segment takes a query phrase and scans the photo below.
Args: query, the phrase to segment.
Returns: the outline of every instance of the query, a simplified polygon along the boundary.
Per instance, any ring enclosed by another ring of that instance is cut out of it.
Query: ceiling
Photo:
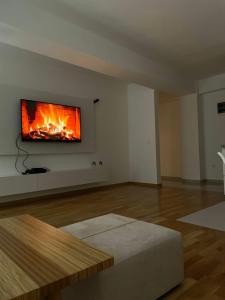
[[[196,79],[220,73],[225,72],[225,2],[224,0],[110,0],[31,0],[37,5],[43,9],[47,10],[81,26],[92,30],[132,49],[148,57],[173,66]]]

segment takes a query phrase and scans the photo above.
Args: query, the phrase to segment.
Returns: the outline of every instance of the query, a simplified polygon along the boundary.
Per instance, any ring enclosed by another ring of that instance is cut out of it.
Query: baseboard
[[[204,184],[204,180],[199,180],[185,179],[181,179],[181,182],[185,184],[195,185],[199,185]]]
[[[168,181],[172,181],[179,182],[177,181],[181,182],[182,180],[182,178],[180,177],[164,176],[161,176],[161,179],[164,180]]]
[[[9,206],[17,206],[24,205],[30,203],[39,201],[52,200],[65,197],[76,196],[89,193],[100,191],[104,191],[104,190],[117,188],[121,186],[133,185],[153,188],[160,189],[162,186],[161,182],[160,184],[138,182],[134,182],[130,181],[126,182],[101,185],[89,186],[83,187],[85,186],[76,187],[78,189],[74,189],[75,187],[71,187],[72,190],[56,189],[58,190],[45,191],[45,193],[41,192],[24,194],[18,195],[14,197],[1,197],[0,207]],[[214,184],[223,185],[223,180],[185,180],[179,178],[179,181],[183,182],[187,184]],[[164,176],[161,178],[165,178]],[[174,182],[175,180],[173,176]]]
[[[223,185],[223,181],[221,180],[205,180],[207,179],[200,180],[196,180],[182,179],[182,182],[186,184],[191,184],[196,185],[194,184],[201,185]]]
[[[223,185],[224,184],[223,180],[214,180],[210,179],[209,181],[209,179],[205,179],[204,181],[203,179],[203,183],[210,185]]]
[[[188,179],[184,179],[180,177],[163,176],[161,176],[162,180],[176,182],[180,182],[185,184],[202,185],[206,184],[211,185],[221,185],[223,184],[223,180],[210,180],[206,179],[198,180]]]
[[[75,187],[71,187],[72,190],[59,189],[42,192],[37,192],[22,194],[11,197],[1,197],[0,207],[19,206],[29,204],[36,202],[53,200],[60,198],[67,197],[77,196],[94,192],[103,191],[105,190],[117,188],[121,186],[133,185],[137,185],[142,186],[154,188],[160,188],[161,184],[144,183],[134,182],[121,182],[123,183],[101,184],[103,185],[93,186],[88,186],[84,187],[84,186],[77,187],[74,189]]]
[[[149,187],[154,188],[161,188],[162,186],[161,182],[160,184],[149,183],[139,182],[135,182],[131,181],[127,183],[134,185]]]
[[[82,186],[73,187],[72,186],[70,190],[61,189],[49,190],[51,191],[38,192],[22,194],[11,197],[1,197],[2,202],[0,202],[0,207],[9,206],[17,206],[29,204],[35,202],[50,200],[52,200],[65,197],[78,196],[84,194],[110,189],[112,189],[116,188],[120,186],[128,185],[128,182],[123,182],[121,183],[116,183],[103,185],[87,186],[86,187]]]

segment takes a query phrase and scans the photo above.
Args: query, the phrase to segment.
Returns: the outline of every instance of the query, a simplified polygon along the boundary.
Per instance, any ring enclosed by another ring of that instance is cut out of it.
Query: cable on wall
[[[21,148],[21,146],[19,144],[21,133],[19,133],[16,139],[15,145],[16,145],[17,150],[17,154],[15,162],[15,167],[16,171],[20,174],[24,173],[23,172],[19,170],[18,165],[19,159],[20,157],[24,157],[22,161],[22,166],[24,167],[25,171],[29,168],[28,167],[26,164],[26,160],[27,161],[30,155],[29,152]]]

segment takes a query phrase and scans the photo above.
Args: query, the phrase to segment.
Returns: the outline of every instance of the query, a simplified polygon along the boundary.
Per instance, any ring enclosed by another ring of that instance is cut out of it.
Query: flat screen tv
[[[79,107],[69,106],[30,100],[21,99],[21,133],[23,141],[31,141],[54,142],[81,142],[81,112]]]

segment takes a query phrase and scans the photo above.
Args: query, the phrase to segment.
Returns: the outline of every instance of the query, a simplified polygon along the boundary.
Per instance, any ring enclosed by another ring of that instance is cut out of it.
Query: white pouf
[[[112,268],[106,270],[93,277],[89,278],[63,290],[63,299],[68,300],[141,300],[152,300],[158,298],[182,282],[184,277],[181,235],[179,232],[157,225],[113,214],[103,216],[91,219],[64,227],[62,229],[83,240],[87,243],[114,256],[115,264]]]

